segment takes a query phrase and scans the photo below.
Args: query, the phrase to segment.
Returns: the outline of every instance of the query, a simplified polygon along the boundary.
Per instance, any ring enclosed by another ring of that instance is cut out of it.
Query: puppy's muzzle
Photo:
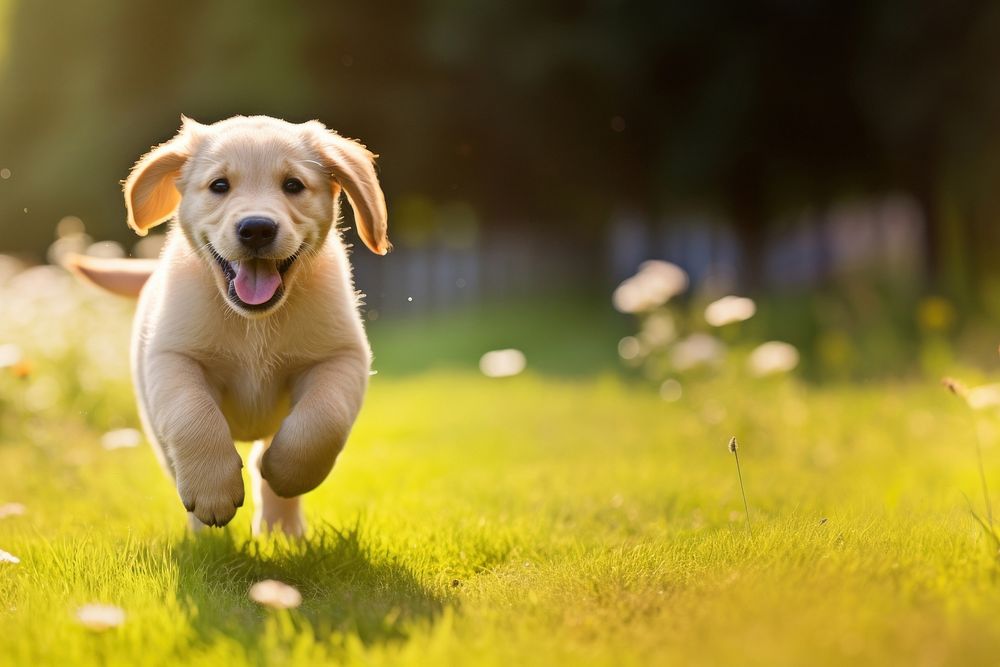
[[[237,222],[237,235],[241,244],[251,250],[260,250],[274,241],[278,232],[278,224],[273,220],[266,217],[247,217]]]

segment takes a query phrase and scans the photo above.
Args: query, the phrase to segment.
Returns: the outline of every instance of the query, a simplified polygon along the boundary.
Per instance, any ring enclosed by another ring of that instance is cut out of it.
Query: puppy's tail
[[[66,268],[85,281],[117,295],[135,298],[140,294],[142,288],[152,274],[158,264],[158,260],[148,259],[119,259],[99,258],[75,254],[67,257],[64,261]]]

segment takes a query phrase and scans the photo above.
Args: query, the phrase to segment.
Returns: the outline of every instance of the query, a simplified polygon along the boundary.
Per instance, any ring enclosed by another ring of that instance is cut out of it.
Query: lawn
[[[249,537],[249,506],[226,529],[188,536],[179,500],[146,446],[108,450],[100,444],[105,430],[136,423],[125,381],[113,373],[96,381],[77,377],[94,363],[73,355],[74,344],[43,354],[17,378],[5,372],[0,437],[0,503],[23,503],[25,514],[0,519],[0,547],[21,561],[0,564],[0,665],[551,664],[811,664],[996,664],[1000,650],[1000,570],[995,547],[969,510],[985,515],[976,460],[974,423],[964,405],[930,381],[817,387],[793,379],[755,380],[731,374],[690,383],[677,402],[664,402],[648,384],[622,376],[598,358],[585,373],[569,374],[566,349],[597,352],[608,336],[613,361],[614,322],[580,334],[583,312],[569,307],[546,330],[576,332],[582,340],[528,352],[529,371],[511,379],[488,379],[435,333],[449,327],[412,322],[373,328],[378,367],[363,414],[333,475],[306,502],[311,534],[301,543]],[[247,598],[250,585],[265,578],[281,579],[302,591],[300,609],[268,611]],[[83,311],[59,315],[67,336],[85,324],[118,326],[128,307],[92,299]],[[116,604],[128,614],[122,627],[96,634],[77,623],[75,610],[88,603]],[[477,326],[467,314],[465,346],[517,344],[519,327]],[[1000,497],[995,421],[984,415],[980,424],[988,481]],[[729,436],[738,436],[753,534],[748,533]]]

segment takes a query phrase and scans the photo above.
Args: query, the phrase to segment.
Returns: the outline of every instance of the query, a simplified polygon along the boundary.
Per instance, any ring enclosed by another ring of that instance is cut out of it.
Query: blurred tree
[[[980,155],[982,133],[996,124],[997,92],[991,80],[1000,62],[998,7],[993,3],[962,1],[945,4],[929,2],[914,3],[891,0],[869,5],[859,34],[858,65],[851,77],[864,119],[878,143],[873,152],[882,185],[906,191],[918,201],[926,220],[925,263],[928,276],[957,296],[969,293],[967,281],[975,272],[977,253],[970,234],[968,211],[976,195],[961,182],[984,166]]]
[[[802,208],[820,209],[843,197],[900,190],[918,199],[928,220],[927,268],[959,289],[964,276],[991,271],[984,249],[998,241],[996,180],[1000,88],[991,82],[1000,60],[1000,7],[985,1],[886,0],[881,3],[767,0],[754,3],[615,0],[529,2],[525,0],[431,0],[393,5],[305,0],[294,5],[226,0],[211,3],[95,0],[85,5],[41,0],[11,0],[6,57],[0,64],[0,165],[13,174],[0,184],[0,218],[4,248],[40,252],[61,215],[80,215],[95,236],[126,239],[118,183],[138,154],[175,132],[181,112],[207,123],[236,113],[266,113],[300,121],[316,117],[388,156],[379,163],[391,205],[398,200],[426,226],[428,205],[472,207],[482,224],[560,235],[597,259],[606,225],[616,211],[628,210],[651,222],[690,208],[713,210],[731,221],[746,251],[746,276],[756,277],[769,231]]]

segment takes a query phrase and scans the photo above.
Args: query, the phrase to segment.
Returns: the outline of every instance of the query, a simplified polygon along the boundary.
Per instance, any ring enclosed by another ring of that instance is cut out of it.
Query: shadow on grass
[[[339,530],[329,526],[319,526],[307,540],[292,542],[279,537],[264,540],[238,539],[228,532],[209,532],[184,538],[172,547],[172,556],[178,568],[177,595],[201,641],[210,643],[215,635],[223,633],[251,648],[261,640],[267,612],[248,600],[247,593],[252,584],[263,579],[276,579],[297,587],[303,595],[303,603],[298,612],[319,639],[338,633],[355,634],[365,645],[407,638],[407,629],[415,624],[432,623],[445,607],[446,597],[425,587],[398,556],[367,544],[360,522],[350,529]]]

